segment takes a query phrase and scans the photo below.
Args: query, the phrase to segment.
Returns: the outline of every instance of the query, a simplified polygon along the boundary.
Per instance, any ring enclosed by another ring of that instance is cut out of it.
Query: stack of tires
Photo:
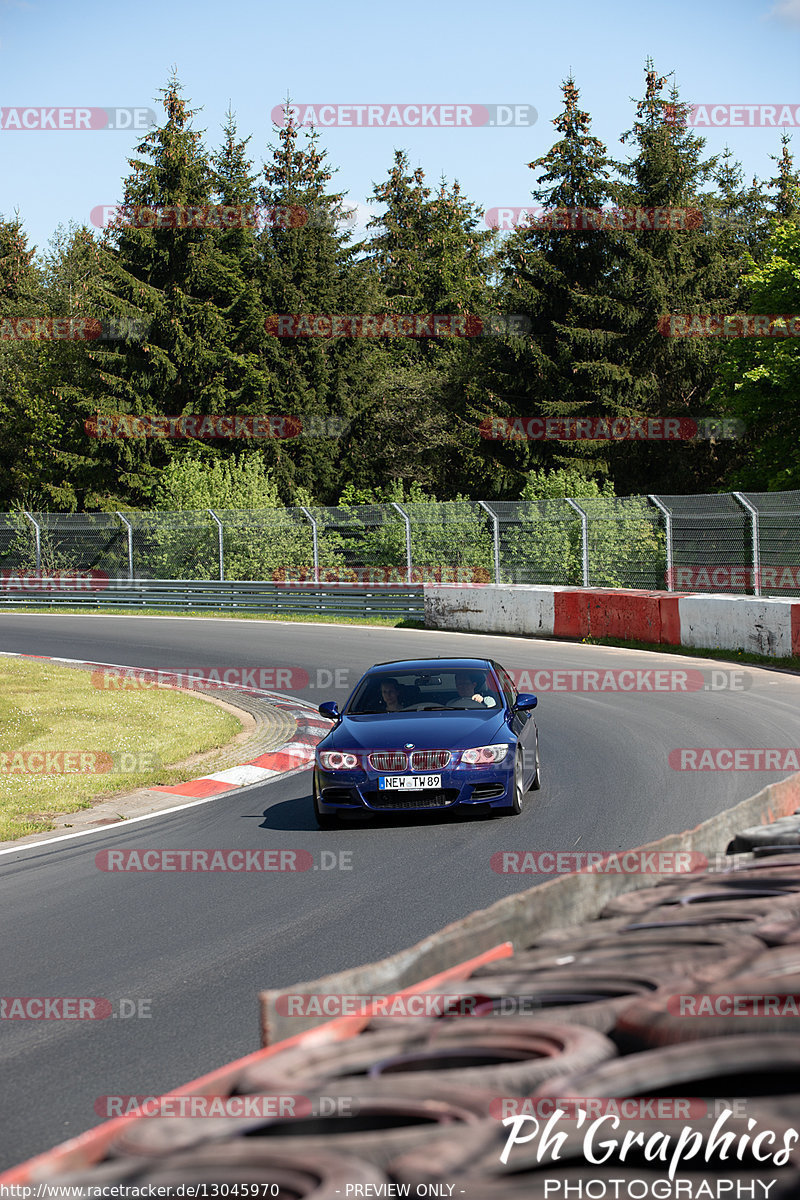
[[[126,1125],[100,1164],[58,1182],[75,1185],[178,1186],[217,1182],[271,1185],[260,1193],[290,1200],[392,1195],[450,1195],[469,1200],[606,1197],[769,1195],[771,1200],[800,1196],[800,852],[765,853],[721,871],[697,874],[618,896],[593,921],[547,934],[521,952],[480,967],[464,982],[439,989],[459,1010],[427,1004],[425,1016],[377,1017],[354,1039],[290,1045],[240,1072],[231,1094],[287,1100],[280,1114],[190,1118],[144,1117]],[[766,1192],[759,1180],[776,1182]]]

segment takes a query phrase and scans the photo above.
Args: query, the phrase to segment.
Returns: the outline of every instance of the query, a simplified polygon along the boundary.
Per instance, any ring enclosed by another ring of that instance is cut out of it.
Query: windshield
[[[468,668],[424,673],[394,673],[390,671],[372,674],[362,682],[347,710],[350,715],[373,715],[392,712],[437,711],[456,709],[496,709],[502,705],[490,673],[484,670]]]

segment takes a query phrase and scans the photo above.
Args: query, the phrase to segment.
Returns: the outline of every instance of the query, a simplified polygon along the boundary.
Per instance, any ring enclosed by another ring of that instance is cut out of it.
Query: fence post
[[[496,513],[491,509],[487,502],[478,499],[478,503],[489,515],[493,524],[494,572],[495,570],[495,581],[496,585],[500,585],[499,544],[499,520]]]
[[[209,508],[207,510],[217,524],[218,530],[218,543],[219,565],[219,577],[220,581],[224,581],[224,560],[223,537],[223,527],[221,522],[213,510]]]
[[[406,532],[406,549],[407,571],[407,583],[411,586],[412,580],[412,561],[410,520],[407,514],[397,502],[391,502],[392,506],[399,512],[405,524]]]
[[[671,592],[675,590],[673,584],[674,580],[673,561],[672,522],[672,515],[669,509],[662,503],[658,497],[652,494],[648,494],[648,498],[661,512],[664,516],[665,520],[666,555],[666,576],[667,590]]]
[[[306,507],[301,505],[300,508],[310,523],[312,530],[313,553],[314,575],[314,580],[315,584],[319,584],[318,534],[317,522],[310,512]]]
[[[589,567],[588,544],[588,516],[575,500],[569,498],[565,498],[567,503],[579,514],[581,520],[582,542],[582,563],[583,587],[589,587]]]
[[[128,554],[128,581],[133,582],[133,551],[132,526],[130,522],[123,516],[121,512],[115,510],[115,513],[124,524],[127,530]]]
[[[29,520],[34,527],[35,533],[35,543],[36,547],[35,554],[36,562],[35,569],[38,575],[41,571],[41,532],[40,527],[29,512],[25,511],[24,514]]]
[[[753,556],[753,592],[755,596],[760,596],[761,592],[760,577],[760,541],[759,514],[757,508],[740,492],[732,492],[733,495],[751,516]]]

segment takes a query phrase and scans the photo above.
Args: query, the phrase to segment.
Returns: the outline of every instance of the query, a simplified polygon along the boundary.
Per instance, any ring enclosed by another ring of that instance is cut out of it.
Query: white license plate
[[[441,788],[441,774],[431,774],[429,775],[414,775],[380,776],[378,782],[379,790],[412,790],[435,789]]]

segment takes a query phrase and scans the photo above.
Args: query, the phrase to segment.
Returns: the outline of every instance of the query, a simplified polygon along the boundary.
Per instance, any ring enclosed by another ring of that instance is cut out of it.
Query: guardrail
[[[93,580],[83,581],[61,576],[23,577],[11,587],[9,579],[0,582],[0,609],[14,609],[38,606],[98,609],[109,607],[132,609],[163,608],[179,610],[207,609],[215,611],[393,617],[424,621],[424,594],[422,586],[311,584],[281,585],[271,581],[238,582],[168,580]]]

